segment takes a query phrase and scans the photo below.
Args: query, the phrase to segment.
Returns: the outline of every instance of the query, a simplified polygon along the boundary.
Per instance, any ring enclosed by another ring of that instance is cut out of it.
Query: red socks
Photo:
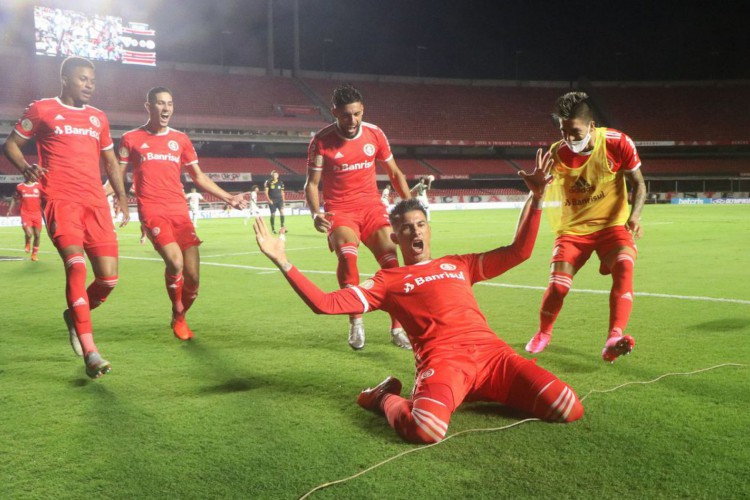
[[[546,333],[551,333],[555,321],[562,307],[564,299],[571,287],[573,276],[569,274],[561,272],[552,272],[550,276],[550,283],[544,295],[540,311],[540,331]]]
[[[87,290],[90,305],[90,309],[94,309],[106,301],[107,297],[118,283],[118,277],[117,275],[109,277],[97,277],[89,286]]]
[[[187,282],[183,284],[182,291],[182,298],[183,314],[187,313],[191,306],[198,296],[199,284]]]
[[[80,342],[85,355],[91,352],[97,352],[93,339],[88,296],[85,286],[86,276],[86,263],[83,254],[71,254],[64,258],[64,262],[66,275],[66,296],[67,302],[76,330]]]
[[[399,266],[398,258],[396,252],[387,252],[377,257],[377,261],[382,269],[387,269],[397,267]],[[398,320],[391,316],[391,329],[402,328],[402,326]]]
[[[611,269],[613,283],[610,295],[610,332],[618,328],[619,332],[618,335],[622,335],[627,325],[632,310],[633,302],[633,280],[634,258],[630,254],[624,253],[617,254],[616,260]]]
[[[183,298],[182,300],[184,280],[181,272],[176,275],[172,275],[166,272],[165,273],[165,283],[168,295],[172,303],[173,314],[179,315],[184,313]]]

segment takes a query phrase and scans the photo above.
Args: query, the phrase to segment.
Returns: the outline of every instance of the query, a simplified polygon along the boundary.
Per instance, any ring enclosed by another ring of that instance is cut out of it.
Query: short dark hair
[[[78,56],[70,56],[62,61],[60,72],[61,78],[65,76],[70,76],[74,68],[81,67],[87,67],[95,71],[94,63],[88,59]]]
[[[427,213],[425,208],[420,201],[415,198],[412,198],[404,200],[398,202],[391,211],[389,215],[389,219],[391,226],[395,229],[400,221],[406,213],[418,210],[422,212],[427,218]]]
[[[147,102],[153,104],[156,102],[156,98],[157,94],[162,93],[167,93],[173,97],[173,93],[169,88],[162,86],[158,86],[150,89],[147,93]]]
[[[344,84],[334,89],[332,99],[333,108],[340,108],[350,104],[358,102],[363,103],[362,93],[351,84]]]
[[[591,122],[594,118],[593,109],[588,96],[585,92],[573,91],[565,94],[558,98],[554,105],[552,116],[557,120],[583,119]]]

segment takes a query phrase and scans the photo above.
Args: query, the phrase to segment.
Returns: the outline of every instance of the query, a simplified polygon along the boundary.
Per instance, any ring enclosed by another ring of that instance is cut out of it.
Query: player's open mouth
[[[424,244],[422,240],[420,239],[416,239],[412,241],[412,248],[415,252],[420,253],[424,250]]]

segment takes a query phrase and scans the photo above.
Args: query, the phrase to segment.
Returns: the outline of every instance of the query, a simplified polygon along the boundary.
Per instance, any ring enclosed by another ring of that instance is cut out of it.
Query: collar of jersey
[[[150,135],[155,136],[162,136],[167,135],[171,131],[171,127],[167,127],[165,131],[161,133],[155,133],[151,132],[145,125],[141,128],[145,131]]]
[[[56,96],[55,99],[58,103],[60,105],[68,109],[75,110],[81,110],[85,109],[87,106],[85,103],[82,107],[77,107],[68,105],[63,103],[59,97],[60,96]]]
[[[335,123],[333,124],[335,133],[341,138],[348,141],[355,140],[359,138],[362,134],[362,123],[360,123],[359,129],[357,135],[356,133],[355,137],[351,138],[346,137],[341,134],[339,129],[337,123],[333,122]]]

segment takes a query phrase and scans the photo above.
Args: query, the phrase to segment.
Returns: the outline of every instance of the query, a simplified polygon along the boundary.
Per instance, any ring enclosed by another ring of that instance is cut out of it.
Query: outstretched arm
[[[247,203],[242,194],[233,195],[225,191],[206,175],[202,171],[198,163],[193,163],[187,166],[188,173],[196,186],[203,191],[216,196],[233,207],[239,209],[246,208]]]
[[[324,292],[312,282],[301,272],[289,262],[285,252],[284,241],[269,234],[263,218],[257,217],[253,225],[256,236],[256,241],[262,253],[268,257],[282,272],[292,287],[313,312],[317,314],[360,314],[366,311],[366,303],[363,297],[352,288],[347,288],[328,293]]]
[[[529,196],[521,212],[513,241],[510,245],[501,247],[484,254],[481,263],[482,268],[481,273],[485,279],[495,277],[525,261],[531,256],[538,232],[541,216],[543,199],[546,188],[551,179],[549,173],[554,163],[549,153],[543,155],[541,149],[537,150],[535,170],[530,173],[519,171],[520,175],[530,190]]]

